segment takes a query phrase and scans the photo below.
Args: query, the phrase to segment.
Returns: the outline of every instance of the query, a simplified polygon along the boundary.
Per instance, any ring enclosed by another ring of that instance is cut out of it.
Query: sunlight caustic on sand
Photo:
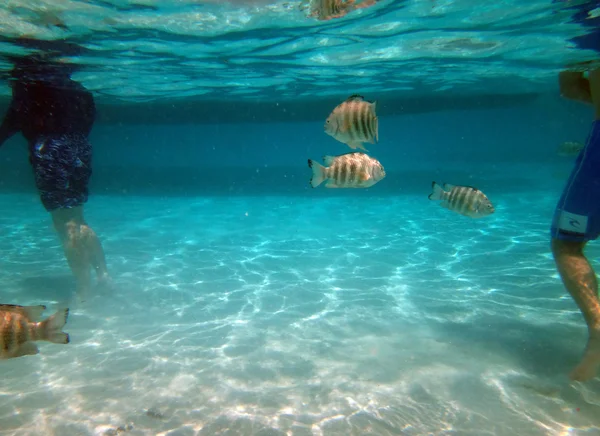
[[[547,252],[547,218],[554,197],[542,198],[537,212],[523,211],[513,199],[495,196],[504,213],[465,227],[465,221],[423,198],[410,196],[373,200],[367,210],[359,207],[361,199],[260,197],[175,199],[94,197],[89,206],[89,218],[103,236],[116,288],[101,291],[85,305],[74,305],[67,328],[73,343],[63,347],[43,344],[39,357],[4,362],[0,402],[1,434],[105,434],[129,427],[131,434],[216,434],[230,428],[231,434],[314,435],[418,435],[428,433],[561,435],[566,429],[596,429],[600,403],[595,385],[570,385],[565,375],[576,359],[586,335],[577,311],[559,282]],[[6,232],[0,240],[4,268],[0,274],[4,294],[14,303],[59,305],[70,299],[73,286],[52,231],[27,196],[3,195],[0,208],[11,206],[22,215],[1,218]],[[125,225],[113,215],[127,202],[131,226]],[[428,210],[419,221],[401,213],[418,208]],[[335,230],[317,216],[326,212],[337,222]],[[14,222],[31,230],[22,233]],[[528,232],[518,231],[526,220]]]

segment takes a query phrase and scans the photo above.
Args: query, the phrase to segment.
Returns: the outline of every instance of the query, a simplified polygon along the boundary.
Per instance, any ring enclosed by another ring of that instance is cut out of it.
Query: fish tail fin
[[[67,308],[58,311],[47,319],[40,323],[39,327],[39,335],[40,339],[60,344],[66,344],[70,342],[69,334],[62,332],[62,329],[65,325],[68,319],[69,309]]]
[[[432,183],[432,193],[427,197],[431,200],[442,200],[444,196],[444,191],[441,186],[434,181]]]
[[[310,182],[311,186],[314,188],[320,185],[326,178],[326,167],[317,162],[313,160],[309,159],[308,162],[309,167],[312,169],[312,176]]]

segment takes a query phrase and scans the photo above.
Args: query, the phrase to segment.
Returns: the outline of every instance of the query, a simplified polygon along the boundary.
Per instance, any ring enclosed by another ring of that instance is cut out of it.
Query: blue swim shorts
[[[593,124],[585,146],[580,152],[556,208],[551,228],[551,234],[553,238],[564,240],[582,242],[597,239],[600,234],[600,120],[596,120]]]
[[[92,148],[86,136],[81,134],[65,134],[40,137],[30,147],[29,153],[30,161],[34,172],[36,185],[40,193],[42,204],[48,212],[62,208],[70,208],[83,205],[88,200],[88,185],[92,172],[91,168]]]

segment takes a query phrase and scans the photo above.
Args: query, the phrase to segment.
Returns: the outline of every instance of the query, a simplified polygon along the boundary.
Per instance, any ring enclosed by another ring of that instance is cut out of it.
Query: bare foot
[[[600,332],[597,332],[590,335],[582,360],[576,368],[571,372],[570,377],[572,380],[584,382],[594,378],[600,365]]]
[[[76,293],[76,299],[77,303],[82,303],[86,302],[90,295],[90,287],[89,283],[87,284],[81,284],[77,286]]]
[[[99,273],[97,276],[97,280],[99,285],[103,285],[110,286],[112,282],[112,280],[108,272],[103,272],[105,273]]]
[[[105,274],[99,274],[97,277],[97,289],[104,292],[109,291],[109,292],[114,290],[114,284],[112,278],[108,273],[103,273]]]

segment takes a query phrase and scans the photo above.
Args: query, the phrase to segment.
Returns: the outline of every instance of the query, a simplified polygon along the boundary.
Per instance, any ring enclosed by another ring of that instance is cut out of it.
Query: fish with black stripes
[[[493,205],[486,195],[475,187],[467,186],[457,186],[445,183],[442,187],[434,181],[432,185],[433,192],[427,197],[431,200],[441,201],[441,206],[460,214],[472,218],[481,218],[492,214],[496,211]]]
[[[360,152],[350,152],[336,156],[324,156],[323,159],[325,166],[309,158],[308,163],[313,172],[310,184],[314,188],[326,181],[325,188],[367,188],[372,186],[383,179],[386,175],[384,168],[378,160]]]
[[[360,3],[355,0],[311,0],[311,12],[309,16],[318,18],[320,20],[328,20],[343,17],[353,10],[370,7],[376,4],[376,0],[364,0]]]
[[[35,341],[47,341],[59,344],[66,344],[70,342],[69,335],[61,331],[68,319],[69,309],[62,309],[43,321],[39,320],[46,306],[23,306],[4,304],[0,304],[0,360],[4,360],[29,355],[34,355],[40,353]]]
[[[365,100],[363,96],[354,94],[343,102],[336,106],[326,120],[324,127],[325,133],[331,136],[338,141],[346,144],[352,149],[360,149],[368,151],[363,145],[364,141],[373,144],[379,141],[378,128],[378,118],[376,114],[376,109],[377,101],[369,102]]]

